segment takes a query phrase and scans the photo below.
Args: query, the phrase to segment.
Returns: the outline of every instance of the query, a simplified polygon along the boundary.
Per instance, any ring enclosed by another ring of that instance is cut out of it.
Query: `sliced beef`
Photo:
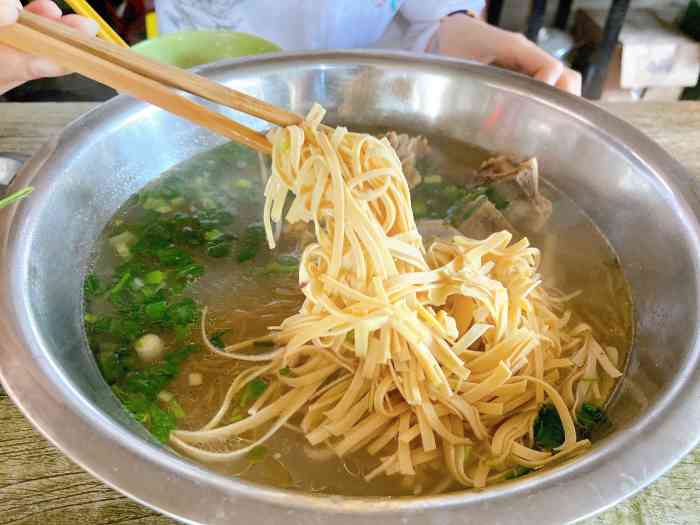
[[[479,168],[476,174],[476,184],[488,184],[503,176],[510,175],[517,171],[519,165],[507,156],[497,156],[484,161]]]
[[[398,134],[393,131],[386,133],[386,137],[396,152],[402,164],[402,168],[410,188],[413,188],[421,183],[421,175],[416,168],[416,162],[420,160],[429,153],[430,147],[427,139],[422,136],[410,136],[406,134]]]
[[[434,242],[437,240],[450,240],[455,236],[461,236],[460,231],[450,225],[442,219],[422,219],[417,221],[417,228],[423,240],[423,245],[427,248]]]
[[[504,230],[510,231],[516,239],[520,235],[507,218],[487,198],[483,197],[478,200],[472,205],[477,207],[468,213],[468,218],[459,225],[459,231],[465,236],[473,239],[482,240],[494,233]]]
[[[474,179],[474,185],[488,185],[510,203],[502,212],[511,223],[517,224],[524,232],[539,232],[551,216],[552,208],[552,203],[539,192],[539,172],[536,158],[517,163],[505,156],[500,156],[485,161],[480,168]]]

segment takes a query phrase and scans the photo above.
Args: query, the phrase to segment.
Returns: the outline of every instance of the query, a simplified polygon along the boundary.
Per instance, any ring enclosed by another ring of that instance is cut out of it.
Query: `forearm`
[[[496,60],[496,54],[503,38],[518,37],[513,33],[503,31],[488,25],[484,20],[478,17],[460,13],[456,13],[441,20],[440,25],[430,42],[426,51],[456,58],[478,61],[484,63],[489,63]]]

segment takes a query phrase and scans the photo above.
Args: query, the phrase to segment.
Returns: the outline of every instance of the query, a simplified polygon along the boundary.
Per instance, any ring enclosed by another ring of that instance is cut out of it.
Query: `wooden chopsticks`
[[[69,69],[157,106],[261,152],[270,153],[271,146],[264,135],[225,117],[220,114],[178,94],[173,88],[178,89],[259,118],[274,124],[283,126],[300,123],[303,117],[178,68],[155,62],[134,52],[100,40],[84,36],[71,28],[25,11],[20,14],[18,23],[0,28],[0,42],[26,52],[47,57]]]

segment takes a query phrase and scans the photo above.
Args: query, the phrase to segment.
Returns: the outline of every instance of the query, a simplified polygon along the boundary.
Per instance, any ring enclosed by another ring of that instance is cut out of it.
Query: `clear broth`
[[[571,301],[571,308],[579,318],[591,324],[600,343],[617,347],[624,363],[632,341],[632,306],[630,293],[617,257],[609,243],[583,211],[552,185],[541,181],[541,191],[553,203],[553,212],[545,232],[528,238],[543,252],[542,272],[546,284],[567,291],[581,289],[584,293]],[[301,435],[291,430],[283,429],[264,445],[271,451],[258,462],[245,459],[224,465],[206,465],[211,469],[259,483],[308,492],[354,496],[401,496],[432,492],[439,486],[442,490],[462,490],[458,485],[440,486],[446,475],[441,466],[421,470],[415,480],[384,476],[367,483],[362,476],[376,465],[376,459],[360,453],[340,461],[330,450],[312,449]],[[261,274],[259,270],[275,258],[266,247],[252,260],[241,264],[232,258],[197,258],[206,268],[206,273],[192,285],[187,293],[209,309],[208,332],[231,330],[224,340],[228,343],[266,334],[267,330],[298,310],[303,298],[298,289],[296,273]],[[224,205],[228,200],[236,216],[235,230],[260,220],[262,199],[259,159],[231,145],[224,145],[197,156],[167,171],[147,189],[157,188],[172,177],[185,176],[204,186],[216,188]],[[196,429],[205,424],[217,410],[232,380],[244,365],[203,351],[190,356],[183,365],[181,372],[167,388],[184,409],[185,417],[178,420],[178,429]],[[468,173],[492,155],[485,151],[454,141],[433,139],[430,167],[446,181],[461,184]],[[119,262],[108,240],[121,222],[138,220],[133,199],[116,216],[97,245],[94,267],[98,275],[107,276]],[[295,253],[295,240],[284,238],[280,249],[283,253]],[[203,375],[202,386],[188,386],[188,375],[195,372]],[[95,301],[91,311],[109,310],[106,302]],[[614,381],[601,385],[606,398],[613,391]],[[201,344],[199,333],[193,332],[191,342]],[[171,345],[175,338],[165,333],[165,341]],[[240,199],[240,193],[249,193],[246,198]]]

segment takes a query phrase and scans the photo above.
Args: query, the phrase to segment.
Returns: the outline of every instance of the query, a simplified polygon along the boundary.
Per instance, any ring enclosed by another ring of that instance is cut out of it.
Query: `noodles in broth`
[[[598,379],[619,377],[621,364],[617,349],[598,343],[589,324],[574,322],[566,304],[573,296],[545,287],[538,272],[540,252],[525,238],[513,243],[511,233],[502,230],[480,241],[460,236],[438,240],[425,249],[413,216],[409,188],[398,156],[387,139],[320,125],[325,111],[315,105],[302,126],[274,129],[268,137],[273,146],[271,172],[265,187],[264,226],[270,248],[276,247],[274,225],[312,223],[316,241],[304,249],[299,270],[299,285],[305,299],[299,311],[271,329],[269,335],[219,348],[206,337],[206,310],[200,324],[206,347],[218,357],[246,363],[245,369],[235,377],[215,415],[199,430],[176,430],[170,434],[170,443],[185,454],[208,463],[228,462],[243,457],[285,427],[300,432],[313,447],[327,447],[341,458],[362,450],[374,457],[374,469],[364,474],[366,480],[393,474],[413,476],[421,465],[443,463],[452,480],[464,486],[480,488],[507,478],[515,465],[533,469],[582,453],[591,443],[576,436],[576,414],[585,402],[602,397]],[[533,425],[544,402],[553,404],[564,432],[562,445],[546,451],[534,446]],[[236,398],[251,381],[264,377],[269,385],[238,422],[226,418]],[[261,353],[254,342],[271,341],[274,345]]]

